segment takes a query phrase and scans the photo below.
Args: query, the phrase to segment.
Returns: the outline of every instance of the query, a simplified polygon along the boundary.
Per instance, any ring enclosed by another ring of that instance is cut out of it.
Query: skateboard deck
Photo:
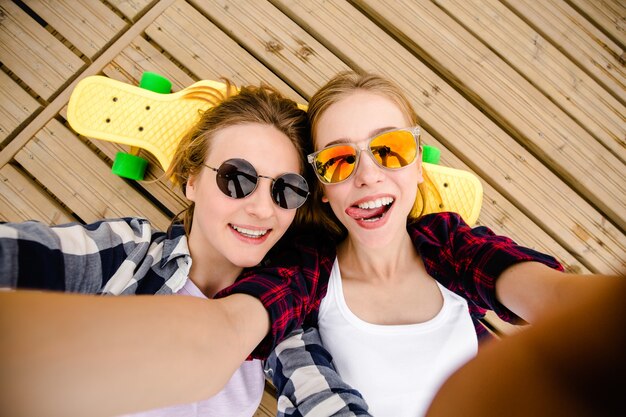
[[[80,81],[71,94],[67,110],[68,122],[75,131],[85,136],[144,149],[154,155],[164,170],[169,166],[178,143],[187,130],[200,120],[201,112],[211,107],[211,102],[206,100],[207,86],[224,92],[226,87],[223,83],[207,80],[200,81],[176,93],[164,94],[154,92],[103,76],[90,76]]]
[[[184,134],[199,121],[202,112],[211,107],[210,88],[224,92],[227,86],[223,83],[210,80],[199,81],[176,93],[166,94],[158,93],[102,76],[89,76],[79,82],[72,93],[68,106],[68,121],[73,129],[78,133],[91,138],[114,142],[136,148],[141,148],[153,154],[165,171],[169,167],[178,143]],[[476,176],[469,172],[429,163],[423,163],[424,170],[435,185],[426,192],[426,204],[422,211],[423,214],[444,211],[458,212],[468,224],[473,225],[479,216],[483,194],[482,185]],[[306,106],[298,105],[305,110]]]
[[[434,213],[444,211],[449,211],[459,213],[465,222],[472,226],[475,224],[479,216],[483,198],[483,188],[479,179],[471,172],[434,164],[423,162],[423,169],[434,185],[434,188],[426,188],[424,198],[426,203],[422,210],[422,214]]]

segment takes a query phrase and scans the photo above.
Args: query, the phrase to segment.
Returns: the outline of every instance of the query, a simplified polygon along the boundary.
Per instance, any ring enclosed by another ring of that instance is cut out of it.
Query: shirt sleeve
[[[75,223],[57,226],[50,226],[34,221],[0,224],[0,287],[51,290],[69,292],[97,293],[128,256],[127,251],[137,247],[145,240],[150,241],[150,226],[144,219],[121,219],[116,221],[103,221],[87,225]]]
[[[278,400],[278,417],[333,416],[347,417],[352,416],[370,416],[367,405],[360,393],[344,382],[333,367],[331,354],[323,347],[317,328],[310,327],[304,330],[298,329],[278,345],[268,358],[265,369],[277,390]]]
[[[259,299],[269,313],[270,319],[270,332],[254,350],[251,357],[264,360],[277,345],[290,333],[303,325],[305,318],[318,307],[322,295],[320,281],[327,282],[334,258],[334,246],[322,245],[315,236],[307,235],[283,241],[273,249],[267,264],[245,271],[235,283],[217,293],[215,299],[238,293],[247,294]]]
[[[440,213],[426,216],[423,222],[409,229],[423,258],[426,269],[430,274],[452,290],[459,293],[479,307],[493,310],[505,321],[515,321],[520,319],[496,299],[495,290],[496,281],[504,270],[513,265],[522,262],[539,262],[557,270],[563,271],[562,265],[553,257],[519,245],[508,237],[497,235],[487,227],[481,226],[472,228],[466,224],[457,213]]]

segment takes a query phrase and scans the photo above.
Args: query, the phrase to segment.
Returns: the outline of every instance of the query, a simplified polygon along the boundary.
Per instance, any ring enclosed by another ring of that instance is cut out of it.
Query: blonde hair
[[[208,88],[200,94],[214,105],[203,113],[199,122],[185,134],[179,143],[171,163],[167,170],[166,175],[173,180],[175,184],[180,186],[184,195],[189,177],[199,173],[211,149],[211,140],[217,131],[235,125],[250,123],[257,123],[271,125],[287,136],[295,147],[299,155],[301,172],[305,170],[304,154],[308,151],[310,131],[305,111],[298,108],[295,102],[285,97],[275,89],[266,85],[242,87],[239,92],[229,80],[225,80],[226,88],[224,92]],[[174,218],[173,223],[183,214],[182,220],[187,235],[191,230],[195,203],[190,202],[189,206]],[[294,223],[298,224],[304,215],[302,207],[298,210]],[[269,156],[272,150],[268,149]]]
[[[319,120],[330,106],[359,90],[374,93],[386,97],[395,103],[406,117],[412,126],[418,125],[419,121],[416,112],[406,97],[401,88],[391,81],[377,74],[346,71],[339,73],[317,91],[310,100],[307,114],[310,122],[313,145],[315,145],[316,131]],[[321,202],[323,195],[323,186],[318,180],[311,184],[311,201],[313,217],[310,221],[322,226],[335,240],[340,241],[347,235],[347,231],[334,214],[329,206]],[[424,181],[418,185],[418,191],[415,203],[408,217],[407,222],[417,221],[422,214],[424,197],[427,189],[436,189],[424,170],[423,170]]]

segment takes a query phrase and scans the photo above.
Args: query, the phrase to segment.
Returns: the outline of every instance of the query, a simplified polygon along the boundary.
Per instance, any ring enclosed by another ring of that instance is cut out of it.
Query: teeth
[[[361,219],[361,221],[366,222],[374,222],[379,220],[384,216],[377,216],[372,218],[366,219]]]
[[[389,197],[384,197],[371,201],[365,202],[358,204],[358,207],[362,209],[371,209],[378,208],[384,205],[390,205],[394,200],[393,198]]]
[[[262,230],[254,230],[248,229],[233,225],[231,225],[232,228],[243,235],[247,236],[248,237],[256,238],[260,237],[264,235],[268,232],[268,229]]]

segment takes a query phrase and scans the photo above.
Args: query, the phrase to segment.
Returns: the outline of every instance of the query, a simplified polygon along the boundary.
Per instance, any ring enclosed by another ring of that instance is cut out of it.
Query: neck
[[[189,248],[192,260],[192,265],[190,270],[189,277],[202,293],[211,299],[216,293],[232,284],[243,270],[243,268],[235,265],[213,250],[213,246],[206,242],[202,243],[196,242],[190,234],[188,241]],[[197,249],[202,247],[202,251]]]
[[[342,242],[338,245],[337,255],[340,263],[343,277],[345,270],[351,277],[362,277],[362,279],[370,281],[386,281],[393,280],[402,275],[403,272],[412,267],[419,256],[413,245],[408,233],[403,233],[391,242],[383,247],[370,247],[366,246],[349,236]]]
[[[216,293],[234,283],[238,275],[242,272],[243,268],[240,267],[221,265],[211,262],[208,258],[201,256],[194,257],[192,253],[192,266],[190,272],[189,277],[199,290],[209,298],[212,298]]]

